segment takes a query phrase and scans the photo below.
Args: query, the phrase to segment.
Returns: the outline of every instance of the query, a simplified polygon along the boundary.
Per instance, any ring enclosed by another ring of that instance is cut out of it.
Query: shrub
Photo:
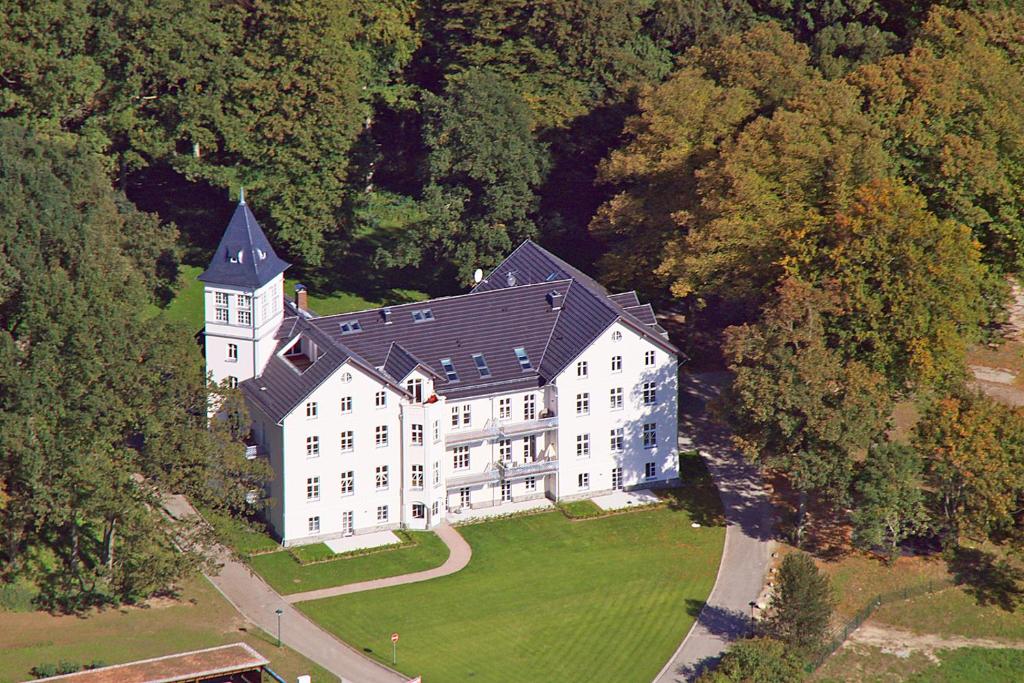
[[[774,639],[761,637],[737,641],[729,649],[715,669],[700,676],[697,683],[786,683],[803,680],[804,676],[803,664],[800,657],[787,649],[784,643]]]
[[[810,652],[824,641],[835,602],[835,596],[828,577],[819,570],[810,556],[804,553],[793,553],[784,558],[778,574],[778,585],[771,601],[770,609],[771,613],[764,626],[765,634],[781,641],[793,650],[805,653]]]
[[[14,612],[26,612],[33,611],[35,607],[33,603],[37,595],[37,589],[31,584],[21,580],[15,580],[14,582],[0,585],[0,610],[4,610]]]

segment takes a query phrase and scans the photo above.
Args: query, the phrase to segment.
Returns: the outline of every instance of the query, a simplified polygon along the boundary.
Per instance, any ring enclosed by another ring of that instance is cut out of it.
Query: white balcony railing
[[[445,442],[447,446],[524,436],[554,430],[558,425],[558,416],[548,416],[532,420],[513,422],[489,419],[481,429],[458,431],[452,431],[446,435]]]

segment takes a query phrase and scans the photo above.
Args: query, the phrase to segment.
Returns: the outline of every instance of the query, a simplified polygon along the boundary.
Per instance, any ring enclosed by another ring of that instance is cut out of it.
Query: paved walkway
[[[278,594],[245,564],[233,558],[225,547],[218,545],[208,550],[221,567],[217,574],[206,574],[207,578],[244,617],[271,635],[276,635],[278,621],[276,610],[281,609],[281,641],[348,683],[405,683],[409,679],[386,666],[369,658],[316,625],[291,604],[297,596],[289,596],[288,600]],[[470,547],[455,530],[445,524],[437,529],[438,534],[450,548],[450,557],[442,566],[435,569],[382,580],[383,584],[361,588],[367,590],[373,588],[425,580],[421,575],[434,572],[439,576],[459,570],[469,562]],[[171,496],[164,499],[164,508],[174,517],[180,519],[196,515],[195,511],[183,496]],[[378,582],[363,582],[370,585]]]
[[[672,658],[655,679],[656,683],[674,683],[693,679],[705,668],[716,661],[731,641],[746,634],[750,627],[751,602],[756,600],[762,588],[774,545],[772,538],[772,509],[756,469],[746,464],[741,455],[732,448],[724,431],[706,417],[706,404],[727,380],[725,373],[708,373],[686,377],[680,384],[680,433],[691,436],[691,447],[699,449],[719,490],[727,520],[726,539],[715,585],[696,622]]]
[[[284,599],[292,603],[350,594],[375,589],[420,582],[449,575],[462,570],[469,562],[472,554],[470,546],[457,531],[445,521],[434,530],[449,549],[449,557],[441,566],[427,570],[391,577],[287,595]]]

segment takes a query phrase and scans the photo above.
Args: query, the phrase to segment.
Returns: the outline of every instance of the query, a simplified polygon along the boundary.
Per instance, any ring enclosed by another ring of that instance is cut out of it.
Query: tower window
[[[232,361],[238,361],[238,345],[230,342],[227,346],[227,360]]]

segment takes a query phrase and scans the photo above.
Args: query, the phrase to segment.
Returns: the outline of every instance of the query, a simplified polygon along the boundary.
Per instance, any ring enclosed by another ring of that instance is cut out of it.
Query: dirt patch
[[[1012,385],[1017,377],[1016,372],[1008,368],[992,367],[977,365],[970,365],[969,368],[976,379],[983,382],[987,382],[999,384]]]
[[[941,636],[933,634],[920,634],[884,626],[869,620],[850,636],[843,647],[859,644],[877,647],[884,653],[903,658],[909,657],[914,653],[922,653],[935,663],[940,663],[935,651],[968,647],[999,649],[1024,649],[1024,641],[1018,641],[988,638],[970,638],[958,636]]]

